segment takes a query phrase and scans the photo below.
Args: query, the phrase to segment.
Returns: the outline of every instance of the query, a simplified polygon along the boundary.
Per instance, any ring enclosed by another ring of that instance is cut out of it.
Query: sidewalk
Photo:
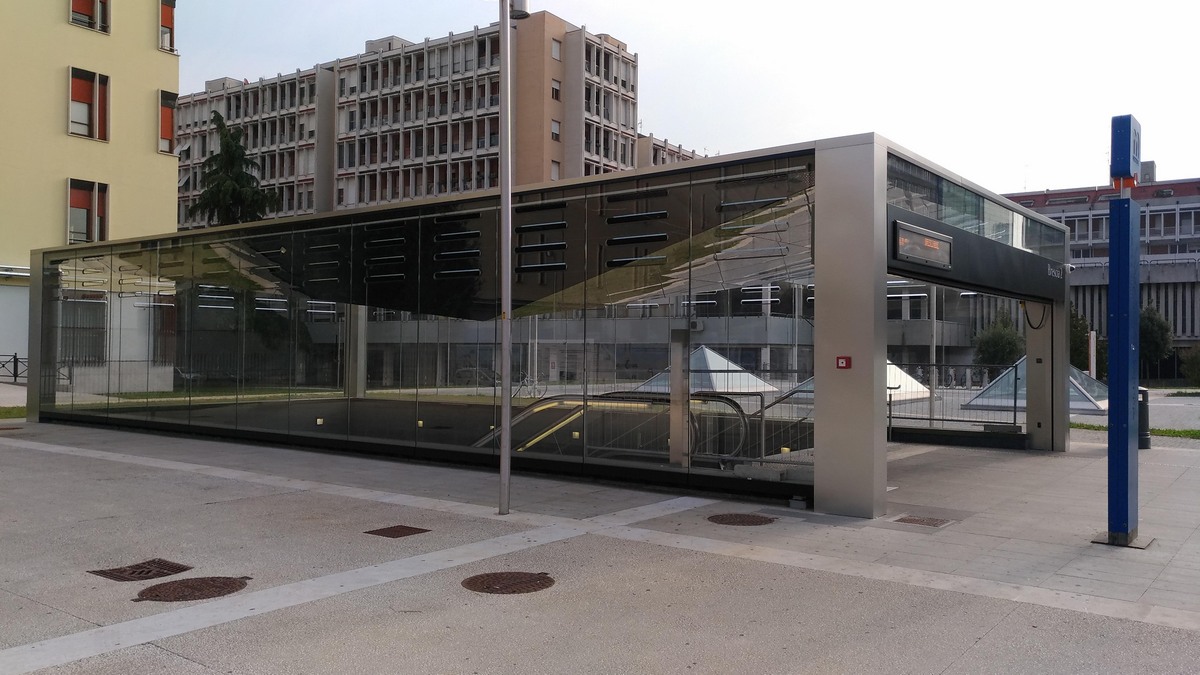
[[[1071,452],[1054,454],[895,444],[889,453],[890,514],[873,521],[823,515],[767,504],[516,474],[510,516],[497,516],[495,472],[76,426],[20,423],[0,435],[0,673],[247,673],[506,673],[617,672],[674,673],[1194,671],[1200,660],[1200,441],[1155,438],[1155,448],[1141,452],[1141,539],[1154,539],[1145,551],[1089,543],[1106,526],[1104,432],[1074,432]],[[206,576],[249,577],[245,589],[222,598],[181,603],[129,602],[141,590],[163,581]],[[545,591],[522,595],[486,595],[466,590],[460,583],[473,574],[513,570],[548,573],[556,583]],[[165,579],[120,583],[86,573],[157,558],[193,568]],[[706,517],[726,513],[765,515],[776,520],[759,528],[718,525]],[[397,524],[429,530],[395,540],[363,533]]]
[[[21,406],[26,406],[26,387],[21,385],[0,383],[0,407]]]

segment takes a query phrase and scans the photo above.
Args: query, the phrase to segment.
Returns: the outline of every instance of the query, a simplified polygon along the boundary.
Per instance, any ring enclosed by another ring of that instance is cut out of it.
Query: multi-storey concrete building
[[[0,355],[27,355],[30,249],[165,233],[174,230],[176,157],[172,152],[175,107],[178,85],[178,57],[174,48],[174,0],[41,0],[0,3],[0,23],[8,27],[0,48],[0,56],[11,66],[5,74],[5,87],[20,98],[0,107],[0,217],[4,232],[0,252]],[[84,303],[86,292],[71,307],[80,308],[78,320],[92,322],[101,334],[108,319],[100,303]],[[106,347],[102,339],[92,347],[97,359]]]
[[[1177,347],[1200,346],[1200,179],[1160,181],[1156,179],[1154,162],[1144,162],[1141,179],[1131,195],[1141,208],[1140,227],[1141,249],[1140,289],[1142,307],[1155,307],[1171,326]],[[1072,270],[1070,274],[1071,300],[1075,307],[1103,337],[1107,334],[1107,297],[1109,241],[1109,200],[1118,196],[1118,191],[1108,186],[1098,186],[1013,194],[1007,196],[1022,205],[1063,223],[1069,230]]]
[[[416,43],[392,36],[367,42],[364,53],[257,82],[227,78],[207,82],[205,91],[181,97],[176,133],[180,150],[179,221],[182,227],[203,225],[185,213],[199,195],[200,164],[217,143],[208,121],[213,110],[221,113],[230,124],[245,127],[248,152],[260,164],[262,185],[279,193],[282,205],[274,215],[293,215],[495,188],[499,177],[499,28],[495,25]],[[515,183],[519,185],[605,173],[692,158],[695,154],[649,136],[641,137],[637,129],[637,56],[612,36],[592,34],[545,11],[515,23],[514,84]]]

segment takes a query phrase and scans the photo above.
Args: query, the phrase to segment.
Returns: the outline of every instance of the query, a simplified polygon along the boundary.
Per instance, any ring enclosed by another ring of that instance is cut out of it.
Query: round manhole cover
[[[759,526],[769,524],[774,522],[775,518],[756,514],[742,513],[729,513],[727,514],[718,514],[710,516],[706,519],[711,522],[724,525],[743,526]]]
[[[199,577],[161,583],[143,589],[133,601],[149,601],[172,602],[201,600],[224,596],[246,588],[246,581],[252,577]]]
[[[462,586],[472,591],[495,594],[515,594],[536,592],[554,586],[554,579],[546,573],[512,572],[499,572],[478,575],[470,577],[462,581]]]

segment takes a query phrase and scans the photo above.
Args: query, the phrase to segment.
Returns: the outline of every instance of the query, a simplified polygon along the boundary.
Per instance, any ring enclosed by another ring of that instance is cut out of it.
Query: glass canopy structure
[[[818,510],[870,517],[885,509],[886,274],[895,274],[997,293],[1044,305],[1052,318],[1028,342],[1040,365],[1030,373],[1030,444],[1063,450],[1066,438],[1065,357],[1065,322],[1065,238],[1060,226],[972,185],[871,133],[613,175],[544,184],[518,191],[514,199],[512,251],[498,250],[498,195],[487,193],[34,252],[30,417],[271,440],[316,447],[490,464],[497,460],[499,256],[514,259],[514,466],[788,496],[815,495]],[[817,401],[774,403],[810,377],[819,383]]]

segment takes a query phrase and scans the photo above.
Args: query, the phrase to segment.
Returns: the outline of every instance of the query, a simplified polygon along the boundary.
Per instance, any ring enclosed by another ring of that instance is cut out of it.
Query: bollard
[[[1138,449],[1150,449],[1151,445],[1150,437],[1149,414],[1148,406],[1149,400],[1149,389],[1144,387],[1138,387]]]

